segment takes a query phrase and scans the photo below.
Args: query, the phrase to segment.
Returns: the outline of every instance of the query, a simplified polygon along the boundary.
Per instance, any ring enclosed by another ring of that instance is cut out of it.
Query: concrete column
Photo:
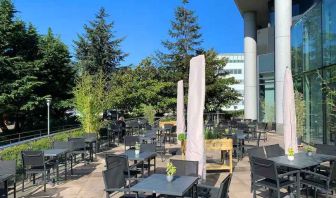
[[[283,88],[285,71],[286,67],[291,68],[291,48],[290,44],[291,40],[290,33],[291,35],[292,13],[292,0],[275,0],[275,90],[276,112],[276,122],[277,132],[283,133]]]
[[[257,72],[256,74],[257,69],[256,64],[257,66],[257,57],[256,40],[257,36],[256,27],[256,16],[254,12],[246,12],[243,17],[244,19],[244,102],[245,100],[244,107],[244,115],[245,119],[251,119],[256,120],[257,118]]]

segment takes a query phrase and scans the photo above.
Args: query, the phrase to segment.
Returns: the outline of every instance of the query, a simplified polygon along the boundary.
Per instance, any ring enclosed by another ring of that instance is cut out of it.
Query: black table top
[[[287,156],[283,156],[268,158],[270,160],[274,161],[277,165],[294,168],[297,169],[304,169],[306,168],[315,166],[320,164],[324,162],[336,160],[336,156],[326,155],[322,154],[318,154],[314,153],[310,156],[306,153],[296,153],[293,161],[288,160]]]
[[[7,180],[13,176],[15,175],[12,174],[7,174],[9,173],[5,174],[1,174],[0,172],[0,181],[2,182]]]
[[[49,157],[55,157],[61,155],[62,155],[67,152],[68,152],[68,149],[46,149],[48,150],[43,150],[44,154],[44,156]]]
[[[95,137],[86,137],[85,140],[86,143],[92,143],[97,141],[97,138]]]
[[[156,193],[159,194],[175,196],[182,196],[196,183],[198,179],[197,177],[187,176],[174,176],[174,178],[172,182],[168,182],[166,178],[166,175],[162,174],[153,174],[132,187],[131,186],[131,191],[138,192]]]
[[[151,158],[155,157],[157,155],[156,152],[142,152],[138,154],[140,155],[135,155],[135,150],[128,150],[123,154],[127,155],[128,159],[131,160],[143,161],[148,159]]]

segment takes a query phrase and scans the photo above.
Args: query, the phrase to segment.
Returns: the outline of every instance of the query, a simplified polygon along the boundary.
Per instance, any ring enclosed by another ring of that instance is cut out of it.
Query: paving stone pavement
[[[62,181],[58,184],[54,185],[48,184],[46,193],[43,189],[42,185],[32,186],[29,182],[27,189],[22,194],[21,189],[21,183],[18,184],[18,197],[26,198],[27,197],[41,198],[48,197],[73,198],[105,198],[103,178],[102,177],[102,172],[105,168],[105,163],[102,155],[100,153],[95,161],[87,165],[81,163],[74,168],[74,175],[66,181]],[[252,197],[250,190],[250,174],[248,158],[246,156],[238,162],[234,159],[235,166],[232,180],[230,188],[230,198],[245,198]],[[207,183],[211,185],[218,186],[223,179],[227,176],[228,172],[213,172],[207,174]],[[267,142],[261,141],[261,145],[266,145],[278,143],[278,144],[283,145],[282,136],[275,134],[269,134]],[[165,167],[167,160],[163,162],[158,156],[157,158],[157,168],[155,172],[164,173]],[[111,149],[111,152],[121,153],[125,147],[121,146]],[[178,145],[174,144],[168,145],[168,149],[178,148]],[[167,158],[181,158],[180,154],[173,156],[167,156]],[[121,194],[113,196],[118,198]],[[245,144],[253,144],[251,142]]]

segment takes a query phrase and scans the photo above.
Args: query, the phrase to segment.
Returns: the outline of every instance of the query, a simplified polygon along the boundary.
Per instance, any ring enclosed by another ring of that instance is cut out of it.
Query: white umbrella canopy
[[[296,129],[296,115],[295,104],[294,91],[292,75],[291,71],[288,67],[285,72],[283,98],[284,98],[283,105],[283,109],[284,139],[285,151],[288,155],[288,149],[291,148],[294,150],[294,154],[298,152],[297,140]]]
[[[185,124],[184,107],[184,95],[183,80],[179,80],[181,81],[178,81],[177,92],[177,108],[176,113],[177,111],[176,117],[177,115],[177,125],[176,127],[177,131],[176,131],[178,136],[181,133],[185,133]]]
[[[188,99],[187,120],[187,135],[186,156],[186,160],[199,161],[198,173],[201,177],[205,179],[206,175],[205,162],[204,139],[204,122],[203,117],[205,97],[205,59],[204,55],[199,55],[199,56],[192,58],[190,62],[189,81]]]

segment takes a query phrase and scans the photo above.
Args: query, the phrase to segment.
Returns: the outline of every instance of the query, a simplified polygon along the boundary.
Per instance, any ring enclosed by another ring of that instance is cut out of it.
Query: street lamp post
[[[47,120],[48,118],[47,123],[48,137],[50,134],[50,106],[52,98],[51,97],[47,97],[49,98],[46,98],[47,106],[47,116],[48,117]]]

